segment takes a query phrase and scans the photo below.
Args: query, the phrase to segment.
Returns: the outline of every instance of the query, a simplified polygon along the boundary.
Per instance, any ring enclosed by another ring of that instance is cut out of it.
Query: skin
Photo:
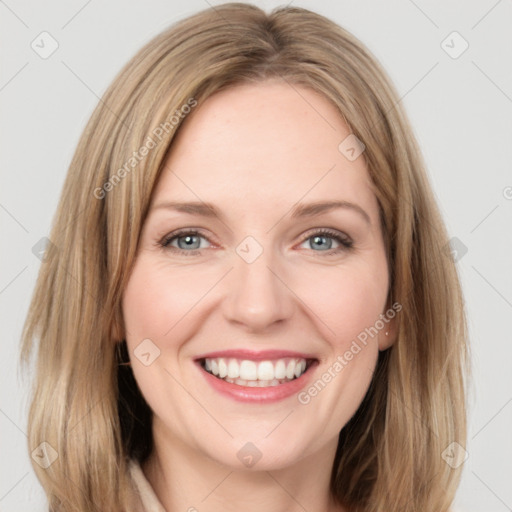
[[[310,89],[275,81],[233,87],[205,100],[186,120],[174,142],[143,228],[136,263],[123,296],[123,311],[132,366],[137,383],[154,414],[153,429],[155,448],[142,469],[166,510],[235,510],[279,512],[301,510],[318,511],[349,510],[333,503],[329,493],[329,481],[339,432],[358,408],[370,384],[379,351],[388,348],[395,339],[395,325],[391,320],[308,404],[300,404],[296,395],[271,404],[241,403],[219,394],[207,384],[193,358],[206,352],[229,349],[283,349],[315,354],[319,361],[313,382],[331,367],[338,356],[344,354],[358,334],[373,324],[387,310],[388,271],[378,205],[362,155],[351,163],[337,148],[350,133],[336,109],[324,98]],[[370,219],[350,208],[339,208],[311,217],[291,219],[291,211],[298,201],[302,204],[340,199],[358,205]],[[220,219],[154,207],[168,201],[205,201],[223,213]],[[159,245],[160,240],[181,228],[201,228],[200,248],[189,255],[183,238],[171,240],[171,249]],[[250,264],[235,251],[246,236],[253,236],[264,252]],[[132,353],[148,337],[161,353],[149,366],[143,365]],[[263,457],[251,468],[243,466],[236,454],[248,441],[256,445]],[[354,242],[349,250],[329,236],[318,244],[311,237],[321,228],[331,228]]]

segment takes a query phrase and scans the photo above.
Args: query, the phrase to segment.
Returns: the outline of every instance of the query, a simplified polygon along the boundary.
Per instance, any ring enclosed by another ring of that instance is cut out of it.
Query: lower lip
[[[209,384],[218,392],[235,400],[243,402],[262,403],[270,403],[282,400],[298,393],[306,386],[310,379],[317,362],[315,361],[300,377],[293,380],[276,386],[262,387],[250,387],[237,385],[218,378],[204,370],[198,361],[197,364],[201,373]]]

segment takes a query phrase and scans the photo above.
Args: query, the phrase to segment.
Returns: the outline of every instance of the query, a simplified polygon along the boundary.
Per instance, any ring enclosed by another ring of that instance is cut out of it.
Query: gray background
[[[426,1],[422,0],[362,1],[294,1],[292,5],[307,7],[331,18],[359,37],[383,64],[397,87],[423,151],[436,194],[449,231],[460,249],[458,266],[466,297],[473,357],[474,381],[470,396],[470,429],[463,478],[455,504],[455,511],[503,512],[512,509],[512,349],[510,323],[512,304],[512,175],[510,166],[512,154],[512,1]],[[20,333],[40,263],[31,250],[47,234],[69,163],[81,132],[97,101],[120,68],[143,44],[174,21],[220,2],[192,1],[185,7],[176,1],[156,0],[128,4],[119,0],[80,0],[47,2],[0,0],[0,46],[2,54],[0,73],[0,156],[1,160],[0,219],[2,246],[0,268],[0,303],[2,336],[0,421],[1,445],[0,511],[44,510],[44,495],[30,467],[25,433],[28,386],[22,382],[17,366]],[[31,48],[32,41],[41,46],[39,33],[47,30],[60,46],[45,60]],[[258,5],[268,10],[280,3],[261,0]],[[455,59],[465,43],[451,32],[457,31],[470,47]]]

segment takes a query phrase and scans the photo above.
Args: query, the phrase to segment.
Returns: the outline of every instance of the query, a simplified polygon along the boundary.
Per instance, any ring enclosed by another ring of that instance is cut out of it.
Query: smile
[[[210,389],[228,398],[243,402],[262,403],[274,402],[288,398],[300,392],[312,378],[313,370],[319,363],[318,359],[311,354],[303,354],[289,351],[271,350],[257,352],[249,350],[231,350],[204,354],[195,358],[195,362]]]

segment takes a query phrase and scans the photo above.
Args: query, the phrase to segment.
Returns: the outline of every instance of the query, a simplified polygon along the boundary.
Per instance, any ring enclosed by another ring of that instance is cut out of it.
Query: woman
[[[240,505],[245,510],[448,511],[461,474],[466,434],[464,381],[468,366],[462,297],[445,230],[426,177],[421,156],[395,91],[385,73],[358,40],[326,18],[300,8],[279,8],[270,14],[246,4],[225,4],[184,19],[151,41],[125,67],[108,90],[88,124],[71,163],[51,235],[52,244],[41,270],[24,332],[22,360],[38,349],[35,388],[29,419],[29,439],[35,471],[46,492],[51,511],[224,510]]]

